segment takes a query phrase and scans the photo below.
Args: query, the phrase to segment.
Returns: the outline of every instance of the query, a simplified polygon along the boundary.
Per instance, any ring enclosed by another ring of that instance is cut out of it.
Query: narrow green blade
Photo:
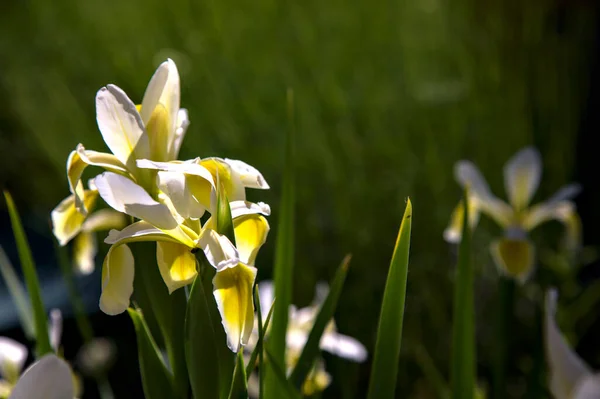
[[[212,319],[204,290],[203,282],[200,277],[196,277],[190,291],[185,321],[185,352],[189,377],[194,398],[220,398],[219,362],[216,342]]]
[[[248,390],[247,383],[246,368],[244,364],[243,352],[244,351],[240,350],[236,358],[236,363],[235,367],[228,399],[248,399]]]
[[[412,217],[412,205],[410,199],[408,199],[391,262],[386,283],[382,304],[374,356],[368,393],[368,399],[380,399],[393,398],[395,393],[398,365],[398,360],[400,352],[407,280]]]
[[[291,302],[294,261],[294,217],[295,195],[294,158],[294,105],[293,92],[288,89],[288,115],[289,125],[286,137],[285,161],[282,185],[282,194],[279,215],[274,267],[274,284],[275,294],[278,299],[274,305],[273,322],[267,345],[271,354],[278,364],[284,364],[285,357],[286,339],[289,306]],[[265,398],[274,399],[279,399],[281,394],[278,388],[278,380],[272,376],[267,366],[265,389]]]
[[[12,264],[6,255],[2,247],[0,245],[0,271],[13,301],[17,309],[17,313],[22,327],[26,337],[33,340],[35,337],[35,331],[33,318],[29,301],[24,287],[16,273]]]
[[[267,348],[266,353],[268,362],[272,377],[279,383],[278,387],[281,389],[279,398],[284,399],[299,399],[302,397],[300,393],[296,391],[292,384],[287,380],[285,373],[282,367],[272,355]]]
[[[23,229],[19,215],[11,196],[7,191],[3,191],[7,205],[18,252],[27,288],[31,302],[33,312],[36,342],[36,355],[38,358],[53,351],[50,342],[48,334],[48,326],[46,313],[41,295],[41,291],[36,269],[27,238]]]
[[[134,324],[137,340],[140,371],[141,375],[144,394],[147,399],[160,399],[177,397],[172,377],[162,359],[160,351],[152,337],[141,311],[129,308],[128,312]]]
[[[259,296],[258,291],[258,285],[255,285],[254,300],[256,305],[258,320],[258,332],[259,336],[255,347],[251,354],[249,362],[246,369],[246,374],[249,378],[251,374],[254,370],[257,364],[256,361],[258,357],[259,360],[258,365],[260,370],[265,370],[261,368],[263,361],[263,355],[264,351],[263,349],[264,337],[270,323],[273,312],[273,305],[270,309],[266,319],[264,323],[262,323],[262,312],[260,306]]]
[[[475,389],[475,348],[474,325],[474,271],[472,266],[470,249],[471,243],[471,232],[469,228],[468,217],[463,217],[462,238],[459,247],[454,296],[453,326],[451,370],[451,382],[452,398],[472,399]],[[463,203],[464,207],[464,214],[468,216],[468,197],[465,191]]]
[[[326,327],[333,317],[345,280],[351,256],[347,255],[342,262],[335,276],[329,292],[319,311],[299,359],[289,378],[290,382],[298,389],[300,389],[320,352],[319,344]]]

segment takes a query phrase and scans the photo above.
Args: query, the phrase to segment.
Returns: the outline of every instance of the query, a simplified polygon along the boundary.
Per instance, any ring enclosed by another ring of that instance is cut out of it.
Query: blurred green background
[[[597,44],[597,6],[591,2],[563,0],[504,1],[444,0],[393,1],[307,0],[301,2],[266,0],[79,1],[9,0],[0,4],[0,187],[10,189],[22,213],[40,265],[58,274],[52,253],[49,212],[68,192],[65,170],[66,157],[78,142],[93,150],[106,150],[95,122],[94,95],[107,82],[119,85],[138,103],[155,68],[169,56],[177,62],[182,79],[182,106],[189,110],[191,122],[180,158],[219,156],[241,159],[260,169],[273,189],[267,192],[250,192],[250,199],[267,201],[273,207],[271,240],[258,258],[259,279],[270,279],[280,192],[284,135],[287,128],[286,89],[292,88],[296,98],[297,188],[296,264],[293,299],[300,306],[310,302],[316,281],[329,280],[346,252],[354,255],[337,317],[339,331],[356,337],[372,350],[386,273],[407,195],[414,201],[413,236],[403,343],[397,397],[436,398],[436,379],[448,377],[453,267],[456,249],[442,241],[442,232],[461,193],[451,174],[454,162],[465,157],[478,163],[495,193],[503,196],[502,165],[521,146],[536,145],[544,159],[543,181],[535,199],[540,201],[576,177],[586,187],[579,205],[584,218],[586,245],[597,246],[598,194],[593,168],[597,166],[592,138],[595,130],[593,85]],[[597,333],[598,299],[589,294],[580,305],[583,286],[592,285],[598,270],[593,263],[573,273],[554,262],[561,228],[549,225],[533,237],[540,245],[540,266],[552,271],[549,280],[565,290],[566,301],[580,310],[577,320],[570,312],[562,323],[587,349],[583,357],[593,365],[600,366],[600,349],[584,339]],[[480,381],[486,387],[490,371],[490,351],[496,338],[492,323],[497,277],[486,246],[499,231],[485,220],[476,234],[478,352]],[[523,397],[530,387],[527,376],[532,366],[531,346],[542,341],[532,321],[532,289],[522,287],[510,356],[510,397]],[[369,363],[357,366],[326,356],[334,382],[324,397],[362,397],[369,374]],[[96,313],[93,324],[106,336],[124,336],[121,349],[135,342],[127,315],[114,318]],[[139,382],[134,372],[110,374],[116,393],[139,392]],[[4,203],[0,204],[0,243],[17,263]],[[122,350],[116,370],[136,362],[133,349]],[[99,275],[84,282],[91,292],[99,293]],[[10,301],[4,300],[0,312],[9,312]],[[95,296],[89,311],[98,313]],[[69,325],[63,343],[68,350]],[[100,258],[108,247],[102,243]]]

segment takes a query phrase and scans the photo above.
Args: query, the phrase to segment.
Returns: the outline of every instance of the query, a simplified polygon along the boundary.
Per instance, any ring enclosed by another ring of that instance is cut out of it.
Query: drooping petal
[[[248,341],[252,331],[254,320],[254,311],[252,291],[256,275],[256,268],[239,263],[237,266],[221,270],[217,272],[213,280],[213,286],[214,294],[221,317],[223,326],[227,335],[228,347],[234,352],[238,352],[241,346],[245,345]]]
[[[202,217],[206,209],[193,195],[189,185],[187,176],[183,173],[177,172],[159,171],[157,175],[157,183],[160,190],[167,196],[168,196],[176,211],[180,215],[185,219],[194,218],[198,219]]]
[[[469,194],[474,200],[470,202],[477,202],[478,208],[490,216],[501,226],[506,226],[510,224],[512,220],[513,212],[510,206],[495,196],[491,191],[487,183],[477,167],[471,161],[460,161],[456,163],[454,170],[455,178],[463,188],[468,188]]]
[[[588,376],[584,377],[576,386],[573,393],[572,398],[575,399],[595,399],[600,398],[600,375],[596,374],[597,375]]]
[[[324,333],[320,342],[320,348],[333,354],[340,357],[357,362],[362,362],[366,360],[367,356],[366,348],[357,340],[351,337],[335,332]]]
[[[173,153],[170,149],[173,144],[174,135],[177,128],[177,123],[180,104],[180,77],[175,63],[170,58],[160,65],[151,80],[147,88],[142,101],[141,113],[141,117],[144,123],[148,124],[151,119],[154,112],[159,105],[165,110],[165,117],[168,135],[166,142],[167,146],[165,149],[167,154]]]
[[[28,399],[33,398],[56,399],[71,399],[75,397],[75,393],[71,370],[67,363],[53,354],[48,354],[30,366],[21,377],[10,395],[9,399]]]
[[[250,265],[254,265],[257,254],[260,248],[266,241],[267,235],[270,229],[268,222],[262,215],[252,214],[237,217],[233,220],[236,246],[238,250],[240,259],[244,263]]]
[[[505,188],[511,204],[516,210],[521,210],[527,207],[539,185],[542,171],[541,158],[539,153],[534,147],[528,147],[521,150],[508,161],[504,168]]]
[[[111,245],[135,242],[140,242],[163,241],[167,242],[180,243],[180,241],[170,235],[147,222],[143,221],[140,221],[129,225],[122,230],[111,230],[105,239],[104,242]],[[190,239],[190,248],[194,247],[193,240]]]
[[[256,214],[261,214],[267,216],[269,216],[271,212],[270,206],[263,202],[254,203],[247,201],[230,201],[230,206],[232,219],[245,215]]]
[[[96,98],[96,113],[99,129],[105,142],[115,156],[132,171],[135,167],[135,159],[150,158],[150,150],[148,138],[141,118],[134,104],[124,92],[116,86],[112,85],[108,85],[98,91]]]
[[[72,194],[59,203],[51,213],[51,217],[53,229],[53,233],[61,246],[65,245],[75,236],[80,232],[86,219],[85,215],[76,209],[75,202],[75,195]],[[84,190],[82,199],[86,209],[92,209],[98,196],[98,192],[91,190]]]
[[[450,243],[457,243],[461,241],[464,216],[464,207],[462,199],[452,212],[450,223],[443,233],[444,240]],[[469,224],[471,230],[474,230],[478,223],[480,214],[476,198],[471,198],[468,203],[469,209],[468,208]]]
[[[124,228],[127,224],[127,217],[123,213],[115,211],[111,209],[101,209],[89,215],[83,224],[82,230],[88,232],[102,231],[114,229],[119,229]]]
[[[505,237],[492,243],[491,248],[492,256],[499,271],[503,274],[516,279],[521,283],[525,282],[533,271],[535,256],[535,251],[534,247],[530,241],[526,239],[517,239]]]
[[[570,184],[563,187],[547,200],[541,203],[535,205],[529,209],[523,221],[523,224],[526,229],[530,230],[547,221],[555,219],[560,220],[565,204],[573,204],[569,200],[578,194],[581,188],[579,184]]]
[[[101,196],[107,204],[117,211],[125,213],[134,217],[145,221],[157,227],[186,245],[193,247],[194,245],[190,238],[183,232],[178,223],[167,206],[156,201],[140,186],[125,177],[110,172],[106,172],[96,177],[95,183]]]
[[[216,185],[222,186],[225,190],[226,195],[229,201],[237,201],[239,200],[244,201],[246,198],[244,185],[243,184],[238,173],[234,173],[230,165],[221,158],[213,157],[200,160],[200,165],[204,166],[211,174]]]
[[[28,351],[26,347],[20,343],[7,337],[0,337],[0,377],[12,383],[16,382],[21,372],[28,355]]]
[[[545,342],[549,372],[550,390],[555,398],[578,398],[572,395],[577,384],[584,379],[592,375],[590,369],[582,360],[568,345],[561,333],[556,323],[555,319],[557,299],[557,291],[553,289],[546,294],[545,325]]]
[[[260,172],[255,168],[242,161],[225,158],[223,161],[228,164],[231,168],[233,173],[238,175],[244,187],[250,188],[261,189],[268,189],[270,188],[268,184]]]
[[[240,260],[238,251],[236,248],[226,236],[219,234],[215,231],[207,228],[203,230],[198,242],[199,246],[204,252],[208,261],[217,271],[236,266]]]
[[[78,235],[76,237],[73,246],[73,265],[76,273],[83,275],[89,275],[95,270],[95,257],[97,253],[97,245],[95,233],[83,231]]]
[[[191,252],[189,247],[177,243],[163,242],[157,242],[157,261],[161,275],[170,293],[179,288],[192,283],[197,274],[196,260],[195,255]]]
[[[177,126],[170,150],[169,158],[170,160],[178,158],[179,152],[188,127],[190,123],[187,110],[185,109],[180,109],[177,115]]]
[[[112,154],[98,152],[85,149],[82,144],[78,144],[75,150],[70,153],[67,162],[67,174],[71,193],[75,194],[75,205],[82,213],[86,214],[87,210],[82,201],[84,188],[81,179],[83,172],[88,165],[97,166],[113,172],[126,175],[129,173],[127,167],[116,157]]]
[[[102,292],[99,304],[101,310],[108,315],[116,315],[125,311],[129,306],[131,296],[133,292],[134,268],[134,258],[128,246],[124,244],[112,245],[104,261],[102,272]]]

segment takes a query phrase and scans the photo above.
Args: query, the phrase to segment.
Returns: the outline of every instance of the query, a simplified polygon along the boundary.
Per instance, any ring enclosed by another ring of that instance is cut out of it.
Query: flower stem
[[[515,298],[515,280],[507,277],[500,277],[498,293],[498,307],[496,325],[496,350],[494,358],[493,371],[493,384],[492,399],[501,399],[506,398],[508,359],[511,343],[511,330],[513,323],[513,317]]]

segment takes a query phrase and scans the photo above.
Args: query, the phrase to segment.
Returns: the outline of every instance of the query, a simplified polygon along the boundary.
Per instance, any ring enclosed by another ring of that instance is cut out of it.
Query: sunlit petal
[[[185,109],[180,109],[177,115],[177,126],[170,150],[169,159],[177,159],[179,154],[180,149],[188,127],[190,123],[187,110]]]
[[[114,245],[115,244],[137,242],[160,241],[179,243],[179,241],[170,235],[147,222],[143,221],[140,221],[129,225],[122,230],[111,230],[103,242]],[[190,247],[193,248],[193,241]]]
[[[272,280],[265,280],[267,281],[262,281],[258,283],[259,297],[261,312],[265,315],[265,319],[267,314],[268,314],[273,303],[274,299],[274,286]]]
[[[162,104],[158,104],[154,110],[146,126],[150,148],[150,158],[157,161],[165,161],[169,159],[168,152],[169,141],[171,135],[169,129],[169,117],[166,109]]]
[[[91,232],[108,230],[113,229],[121,229],[127,225],[127,217],[123,213],[115,211],[111,209],[101,209],[89,215],[83,224],[82,229],[84,231]]]
[[[214,294],[221,317],[223,326],[227,335],[228,346],[233,352],[237,352],[241,346],[245,345],[248,341],[252,331],[254,320],[254,311],[252,291],[256,275],[256,268],[239,263],[237,266],[221,270],[217,272],[213,280],[213,284]]]
[[[518,210],[525,209],[531,200],[540,183],[542,169],[540,153],[534,148],[530,146],[521,150],[507,162],[504,168],[505,188],[511,203],[514,208]]]
[[[270,206],[263,202],[254,203],[247,201],[231,201],[230,206],[232,219],[245,215],[256,214],[261,214],[267,216],[269,216],[271,212]]]
[[[157,183],[159,188],[164,194],[168,196],[176,211],[180,215],[185,219],[192,218],[201,218],[206,209],[193,195],[188,183],[188,179],[184,173],[177,172],[159,171],[157,175]]]
[[[83,231],[75,238],[73,246],[73,262],[75,271],[79,274],[86,275],[91,274],[95,268],[95,257],[97,253],[97,243],[95,234],[91,232]]]
[[[0,377],[5,379],[12,383],[15,382],[20,374],[28,355],[28,350],[24,345],[14,340],[7,337],[0,337]]]
[[[211,229],[204,229],[199,240],[199,245],[204,252],[209,263],[219,271],[226,268],[235,267],[239,261],[239,254],[236,248],[226,236],[218,234],[217,232]]]
[[[236,246],[238,250],[240,259],[244,263],[250,265],[254,265],[257,254],[260,248],[265,242],[270,228],[267,219],[261,215],[251,214],[238,217],[233,220],[235,236]]]
[[[334,332],[330,332],[323,335],[320,342],[320,348],[333,354],[340,357],[357,362],[362,362],[366,360],[367,356],[366,348],[357,340],[351,337]]]
[[[238,175],[244,187],[250,188],[261,189],[270,189],[268,184],[260,172],[255,168],[242,161],[238,160],[229,159],[225,158],[223,161],[228,164],[231,168],[233,173]]]
[[[503,274],[516,279],[521,283],[525,282],[533,271],[535,256],[535,250],[531,242],[526,239],[514,239],[505,237],[493,242],[491,248],[492,255],[498,269]]]
[[[556,290],[551,290],[546,294],[545,325],[545,341],[548,365],[550,371],[549,375],[550,389],[555,398],[578,398],[575,396],[571,396],[574,391],[577,384],[584,378],[591,376],[591,372],[589,368],[573,350],[569,346],[562,335],[556,323],[555,319],[557,299],[557,294]]]
[[[195,256],[191,251],[189,247],[177,243],[163,242],[157,242],[157,261],[161,275],[170,293],[183,286],[190,284],[197,275],[196,260]]]
[[[46,355],[29,367],[21,377],[13,390],[9,399],[28,399],[33,398],[56,399],[69,399],[74,398],[75,394],[72,377],[71,369],[65,361],[60,359],[54,354]]]
[[[134,258],[128,245],[111,245],[111,247],[104,261],[102,272],[102,293],[100,299],[100,309],[105,313],[109,315],[114,315],[122,313],[128,308],[133,291],[134,269]]]
[[[76,235],[80,232],[84,224],[86,216],[76,209],[75,202],[75,195],[72,194],[63,200],[51,213],[51,217],[53,229],[53,233],[61,246],[65,245]],[[98,191],[86,190],[83,193],[83,202],[87,210],[92,209],[98,196]]]
[[[444,231],[443,236],[446,241],[450,243],[457,243],[461,241],[462,232],[464,216],[464,207],[462,199],[452,212],[449,226]],[[475,198],[471,198],[468,203],[469,223],[470,229],[474,230],[478,223],[480,215],[477,201]]]
[[[214,181],[224,187],[226,195],[229,201],[237,201],[239,200],[244,201],[246,198],[244,185],[243,185],[238,173],[234,173],[230,165],[221,158],[213,157],[201,159],[200,164],[210,171]]]

